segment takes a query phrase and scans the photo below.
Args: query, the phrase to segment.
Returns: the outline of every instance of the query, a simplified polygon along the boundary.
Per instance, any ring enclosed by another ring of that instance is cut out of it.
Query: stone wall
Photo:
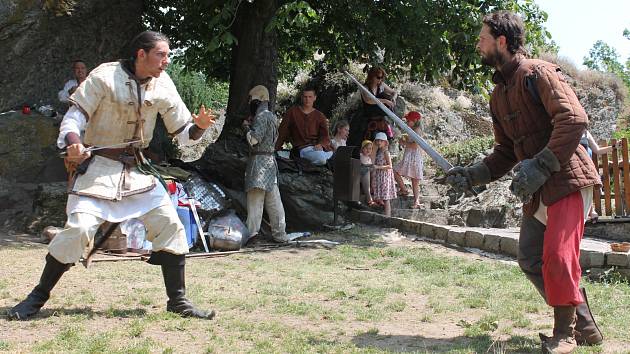
[[[392,227],[409,234],[458,247],[471,248],[512,257],[516,257],[518,252],[519,232],[518,228],[499,229],[495,228],[486,228],[464,227],[437,224],[394,217],[388,217],[374,212],[353,210],[350,217],[357,222],[377,225],[381,227]],[[590,239],[584,239],[581,244],[580,263],[583,271],[595,278],[602,276],[610,269],[614,269],[621,275],[630,280],[630,252],[613,252],[608,242]]]
[[[73,1],[65,0],[38,1],[30,0],[1,0],[0,5],[0,69],[0,112],[25,104],[57,104],[57,93],[68,79],[72,78],[71,62],[76,59],[83,59],[91,69],[103,62],[114,60],[122,57],[122,50],[130,39],[142,30],[141,16],[143,9],[142,0],[110,0],[106,1],[92,0]]]
[[[65,181],[67,177],[63,161],[59,156],[55,144],[59,130],[57,121],[34,112],[28,115],[24,115],[20,112],[7,112],[0,114],[0,139],[3,143],[0,149],[0,177],[9,182],[32,183],[42,182]]]

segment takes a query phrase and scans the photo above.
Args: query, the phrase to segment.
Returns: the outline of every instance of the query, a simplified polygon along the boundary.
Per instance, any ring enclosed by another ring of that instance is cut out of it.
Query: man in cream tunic
[[[169,62],[169,41],[163,34],[147,31],[138,35],[131,43],[133,59],[101,64],[69,98],[73,105],[63,119],[57,144],[60,148],[67,147],[68,158],[88,167],[71,182],[67,206],[68,218],[64,230],[57,235],[50,244],[45,267],[39,283],[27,298],[9,311],[9,319],[25,319],[37,313],[49,298],[50,292],[65,271],[78,261],[92,241],[97,230],[104,221],[119,222],[132,218],[139,218],[146,226],[148,239],[154,247],[149,262],[161,266],[168,297],[167,310],[186,317],[213,318],[214,311],[207,312],[196,309],[185,296],[185,255],[188,251],[185,232],[165,189],[154,176],[141,173],[137,166],[147,162],[142,155],[142,148],[148,148],[159,112],[169,133],[176,137],[180,145],[192,145],[199,141],[205,130],[214,123],[214,115],[202,105],[198,116],[189,112],[168,75],[164,72]],[[97,147],[118,146],[96,151],[90,156],[83,144]],[[81,130],[85,130],[84,142],[80,138]]]

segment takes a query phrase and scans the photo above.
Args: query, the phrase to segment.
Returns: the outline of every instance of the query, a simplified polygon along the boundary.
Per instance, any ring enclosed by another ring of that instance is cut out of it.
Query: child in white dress
[[[404,149],[404,153],[401,161],[394,166],[395,178],[400,191],[400,195],[407,195],[408,192],[401,176],[407,177],[411,179],[412,189],[414,200],[412,208],[416,210],[419,206],[419,183],[423,178],[423,159],[420,147],[407,135],[402,135],[400,142]],[[410,127],[419,135],[421,135],[421,116],[419,112],[411,111],[405,116],[407,124]]]
[[[377,205],[373,200],[371,195],[370,180],[371,171],[373,167],[373,162],[371,157],[373,146],[372,141],[368,140],[364,140],[361,145],[360,158],[361,168],[360,172],[361,176],[360,182],[362,191],[366,196],[368,206],[373,207]]]

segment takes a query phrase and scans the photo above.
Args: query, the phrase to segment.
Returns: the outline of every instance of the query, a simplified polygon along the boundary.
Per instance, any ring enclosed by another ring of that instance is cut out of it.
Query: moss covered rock
[[[25,183],[30,182],[42,182],[61,181],[65,180],[65,170],[62,159],[58,155],[55,145],[58,133],[58,124],[54,119],[34,113],[25,116],[20,112],[11,112],[0,113],[0,141],[4,142],[0,150],[0,175],[7,180]]]

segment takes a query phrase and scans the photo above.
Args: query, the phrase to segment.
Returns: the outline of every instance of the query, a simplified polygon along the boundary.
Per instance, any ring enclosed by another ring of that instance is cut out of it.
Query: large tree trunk
[[[48,0],[43,1],[9,0],[0,2],[0,83],[0,112],[26,104],[57,104],[57,93],[68,79],[72,78],[71,61],[78,59],[84,60],[90,69],[103,62],[115,60],[123,56],[122,50],[130,39],[142,30],[141,18],[143,7],[143,0],[81,0]]]
[[[222,185],[238,210],[245,216],[246,200],[244,189],[244,175],[248,148],[241,130],[235,128],[241,125],[242,120],[249,115],[248,98],[249,89],[255,85],[262,84],[269,89],[271,109],[275,101],[277,82],[277,37],[275,31],[265,32],[267,26],[278,8],[278,0],[256,0],[252,3],[243,1],[240,6],[236,20],[233,27],[239,43],[233,47],[230,77],[230,86],[226,125],[218,142],[209,146],[201,159],[193,163],[202,173]],[[315,173],[281,172],[278,178],[278,182],[286,215],[287,229],[292,230],[308,230],[321,229],[323,225],[332,222],[332,175],[325,169]]]
[[[272,109],[276,96],[278,59],[277,58],[277,35],[274,30],[264,31],[279,7],[278,0],[257,0],[252,3],[245,1],[241,3],[234,25],[234,34],[238,41],[232,51],[229,96],[227,111],[226,133],[236,126],[240,126],[242,120],[248,116],[248,92],[251,87],[260,84],[266,86],[270,94],[270,104]]]

